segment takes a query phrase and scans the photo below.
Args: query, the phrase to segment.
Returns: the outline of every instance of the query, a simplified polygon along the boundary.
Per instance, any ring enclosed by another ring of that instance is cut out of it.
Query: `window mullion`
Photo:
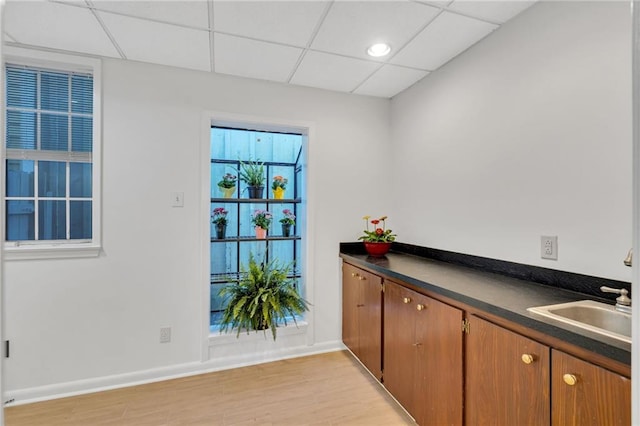
[[[70,163],[66,161],[66,166],[65,171],[66,175],[65,196],[66,212],[65,210],[66,230],[66,239],[70,241]]]
[[[41,112],[40,114],[41,106],[41,73],[37,72],[36,75],[36,106],[37,110],[36,115],[36,150],[40,151],[41,147]]]
[[[38,241],[40,239],[39,236],[39,198],[38,200],[39,194],[38,192],[39,188],[38,184],[39,174],[39,161],[34,161],[34,240]]]

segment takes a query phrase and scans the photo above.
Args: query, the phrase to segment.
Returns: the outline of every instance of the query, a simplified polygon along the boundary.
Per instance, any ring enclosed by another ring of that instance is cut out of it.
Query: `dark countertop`
[[[589,299],[612,303],[608,300],[577,292],[524,280],[465,266],[398,252],[390,252],[385,257],[377,258],[341,249],[340,255],[346,262],[364,267],[393,279],[405,282],[498,316],[515,323],[560,339],[574,345],[630,366],[631,362],[631,344],[627,343],[576,327],[529,313],[526,308]]]

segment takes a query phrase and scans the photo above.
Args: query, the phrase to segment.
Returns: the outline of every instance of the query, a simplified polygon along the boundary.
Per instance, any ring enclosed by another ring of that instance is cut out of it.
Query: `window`
[[[95,154],[99,140],[97,130],[96,91],[95,67],[79,67],[71,63],[66,70],[62,67],[37,66],[8,57],[5,68],[6,115],[5,120],[5,243],[9,252],[21,249],[32,252],[36,249],[96,247],[98,242],[98,217],[97,171]]]
[[[301,134],[267,132],[230,128],[212,127],[211,132],[211,154],[210,165],[211,199],[210,209],[223,208],[227,211],[227,223],[224,235],[217,235],[214,223],[210,229],[210,321],[211,331],[216,328],[224,308],[224,301],[218,295],[220,288],[239,279],[242,264],[246,267],[250,254],[259,259],[276,258],[283,265],[293,264],[290,276],[298,286],[303,286],[302,256],[305,221],[303,203],[305,199],[303,138]],[[227,172],[238,177],[242,162],[257,161],[263,163],[266,180],[264,191],[254,199],[250,194],[247,185],[239,180],[235,188],[227,194],[217,184]],[[267,210],[274,216],[265,239],[257,238],[251,221],[252,215],[256,210]],[[279,221],[283,218],[285,209],[296,216],[295,224],[286,235]],[[287,180],[286,189],[279,199],[272,189],[272,182],[276,176]]]

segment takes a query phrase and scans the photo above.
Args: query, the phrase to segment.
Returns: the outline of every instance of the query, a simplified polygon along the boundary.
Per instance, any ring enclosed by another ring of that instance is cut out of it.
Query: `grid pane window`
[[[65,197],[66,193],[66,162],[39,161],[38,192],[40,197]]]
[[[6,174],[7,172],[6,185],[6,195],[10,197],[34,197],[34,173],[35,161],[27,160],[6,160]]]
[[[289,275],[299,285],[303,283],[300,261],[303,245],[299,243],[303,237],[300,232],[304,227],[304,218],[300,205],[305,196],[302,175],[304,158],[302,148],[303,136],[299,134],[286,134],[213,127],[211,131],[211,158],[210,167],[211,199],[210,210],[221,207],[228,211],[225,235],[220,239],[213,223],[210,228],[210,270],[211,274],[210,289],[210,325],[215,328],[225,307],[225,301],[218,296],[220,289],[237,281],[248,264],[251,255],[258,260],[277,259],[281,265],[293,265]],[[264,163],[265,181],[262,199],[250,198],[246,183],[238,180],[234,191],[228,197],[217,184],[227,172],[238,177],[242,162],[257,161]],[[256,238],[255,226],[251,220],[255,210],[267,210],[274,216],[265,239]],[[296,214],[296,223],[288,237],[284,235],[280,221],[284,216],[285,209]],[[275,176],[285,178],[287,182],[283,199],[277,198],[271,187]]]
[[[88,240],[92,239],[93,183],[92,151],[93,147],[93,80],[92,75],[42,69],[9,64],[6,67],[6,191],[6,241],[37,241]]]

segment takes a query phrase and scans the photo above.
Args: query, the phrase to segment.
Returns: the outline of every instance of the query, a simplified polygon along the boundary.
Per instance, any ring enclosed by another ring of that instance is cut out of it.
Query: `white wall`
[[[392,100],[392,146],[394,153],[395,206],[392,217],[394,230],[403,242],[591,275],[630,281],[630,270],[621,263],[631,245],[631,24],[629,3],[621,2],[540,2],[521,14],[486,39]],[[540,259],[540,235],[558,235],[560,256],[557,261]]]
[[[315,344],[340,343],[340,292],[338,242],[358,237],[361,216],[384,205],[385,184],[372,185],[385,171],[369,165],[388,157],[390,101],[131,62],[105,60],[103,68],[103,255],[94,259],[51,260],[6,262],[5,279],[6,337],[12,340],[12,356],[6,365],[6,396],[43,396],[117,381],[101,380],[60,387],[65,383],[174,366],[199,364],[203,345],[203,291],[200,237],[210,229],[200,209],[210,209],[199,200],[203,183],[200,179],[201,143],[203,111],[209,110],[313,123],[314,132],[309,146],[308,194],[314,209],[312,265],[316,275],[309,277],[314,289],[313,335]],[[171,208],[169,194],[174,191],[184,191],[185,208]],[[159,345],[159,327],[172,326],[172,343]]]

